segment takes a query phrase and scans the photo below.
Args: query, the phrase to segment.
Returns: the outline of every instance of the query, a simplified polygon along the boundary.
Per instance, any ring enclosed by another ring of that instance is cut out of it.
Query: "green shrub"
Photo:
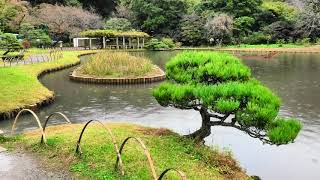
[[[176,42],[175,45],[175,47],[179,48],[182,47],[182,43],[180,42]],[[320,41],[319,40],[319,42],[320,42]]]
[[[245,38],[244,39],[244,43],[247,44],[265,44],[269,42],[269,36],[264,34],[263,32],[254,32],[254,33]]]
[[[47,46],[51,45],[52,41],[50,37],[46,31],[42,29],[35,28],[34,26],[27,23],[23,23],[22,25],[21,23],[21,29],[20,27],[19,33],[24,36],[24,39],[30,43],[30,46],[34,47]],[[26,45],[25,43],[24,45]]]
[[[1,33],[0,31],[0,49],[4,49],[8,52],[5,53],[16,51],[17,51],[23,48],[21,44],[17,39],[16,36],[10,33]]]
[[[111,18],[106,21],[105,26],[104,28],[107,29],[119,31],[128,31],[133,29],[131,23],[128,19],[122,18]]]
[[[145,48],[149,50],[157,50],[170,49],[170,47],[166,44],[164,42],[157,40],[159,39],[152,38],[152,39],[148,41],[145,45]]]
[[[297,44],[302,45],[306,45],[310,44],[310,38],[301,38],[303,39],[298,39],[296,42]]]
[[[285,39],[278,39],[276,42],[276,43],[278,46],[279,47],[283,47],[284,43],[285,45],[286,43]]]
[[[174,42],[171,38],[162,38],[162,42],[168,46],[170,48],[175,48],[176,46]]]

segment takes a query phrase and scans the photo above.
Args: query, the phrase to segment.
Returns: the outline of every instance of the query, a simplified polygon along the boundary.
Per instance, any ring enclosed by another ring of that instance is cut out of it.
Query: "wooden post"
[[[90,37],[89,39],[89,49],[93,48],[92,47],[92,41]]]
[[[139,36],[137,39],[137,47],[139,50],[140,47]]]
[[[129,38],[129,46],[130,50],[132,46],[131,39],[132,38]]]
[[[144,48],[145,42],[145,38],[143,36],[142,43],[142,48]]]
[[[103,49],[107,48],[106,47],[106,39],[104,35],[103,37]]]
[[[116,38],[116,44],[118,50],[119,48],[119,40],[117,36]]]
[[[124,50],[126,45],[125,44],[125,37],[123,37],[123,48]]]

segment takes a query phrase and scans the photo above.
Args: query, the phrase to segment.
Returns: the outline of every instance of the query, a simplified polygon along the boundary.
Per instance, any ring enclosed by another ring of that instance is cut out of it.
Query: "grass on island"
[[[78,55],[85,53],[93,52],[95,51],[67,51],[63,53],[63,58],[61,59],[48,62],[26,65],[0,68],[0,104],[0,112],[8,112],[14,109],[37,103],[50,97],[53,95],[53,92],[44,87],[37,79],[38,74],[45,70],[75,63],[79,61]],[[40,50],[33,50],[35,51],[30,51],[30,53],[39,53]]]
[[[90,75],[98,77],[136,77],[152,75],[156,69],[154,67],[150,60],[142,57],[138,57],[131,55],[127,52],[112,52],[104,52],[98,53],[94,55],[89,58],[88,62],[81,66],[79,72],[84,75]]]
[[[97,124],[93,124],[89,126],[84,134],[81,145],[83,153],[81,157],[75,155],[75,147],[77,139],[84,124],[78,124],[74,125],[63,125],[51,127],[47,129],[47,146],[39,145],[40,132],[36,131],[30,132],[16,139],[15,142],[9,141],[2,144],[9,149],[21,148],[26,151],[36,155],[42,164],[49,168],[69,170],[73,175],[75,179],[119,179],[119,173],[114,168],[116,157],[111,139],[103,128]],[[119,146],[126,137],[131,136],[140,137],[146,145],[153,159],[158,177],[166,168],[176,168],[185,172],[188,179],[202,180],[213,179],[247,179],[248,177],[241,169],[236,162],[228,152],[223,152],[215,149],[200,145],[196,145],[192,141],[182,137],[166,129],[157,129],[145,128],[137,125],[119,124],[107,124],[111,129],[116,138]],[[125,170],[125,179],[152,179],[148,164],[142,148],[134,141],[129,141],[123,152],[122,157]],[[165,179],[180,179],[178,176],[171,172]]]

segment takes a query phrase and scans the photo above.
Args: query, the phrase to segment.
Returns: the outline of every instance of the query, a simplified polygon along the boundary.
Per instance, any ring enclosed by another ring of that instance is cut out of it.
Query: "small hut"
[[[80,33],[81,37],[75,38],[73,39],[74,47],[88,47],[89,49],[96,48],[101,48],[106,49],[104,48],[115,49],[139,49],[144,47],[145,42],[146,38],[150,37],[147,33],[135,31],[128,31],[124,32],[111,30],[87,30],[89,31],[84,31]]]

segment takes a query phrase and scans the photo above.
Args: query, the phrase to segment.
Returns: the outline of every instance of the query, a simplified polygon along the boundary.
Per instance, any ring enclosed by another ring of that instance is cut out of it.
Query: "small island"
[[[107,51],[105,52],[101,52],[91,56],[87,62],[72,72],[70,76],[71,80],[84,82],[88,83],[109,84],[130,84],[149,83],[154,82],[161,81],[165,79],[165,75],[164,71],[157,66],[153,64],[149,59],[143,57],[139,57],[131,55],[127,52],[117,52]]]

